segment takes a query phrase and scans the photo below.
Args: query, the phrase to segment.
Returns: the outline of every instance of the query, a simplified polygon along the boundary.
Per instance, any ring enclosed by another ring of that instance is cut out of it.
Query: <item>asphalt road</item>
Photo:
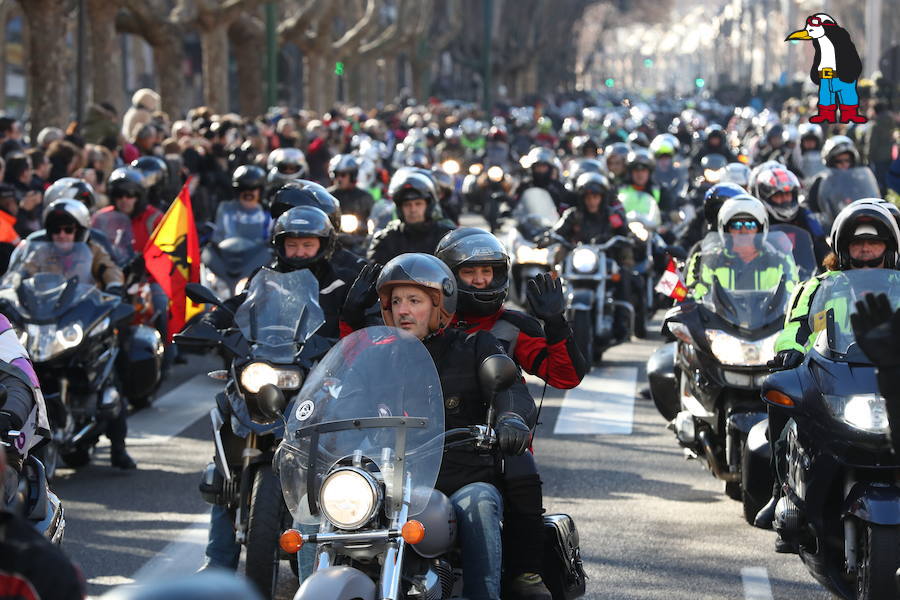
[[[753,529],[742,520],[740,505],[724,496],[721,484],[695,461],[687,461],[650,401],[640,398],[645,362],[659,340],[636,341],[611,349],[578,390],[565,393],[548,387],[535,449],[545,486],[545,505],[549,512],[567,512],[574,517],[580,532],[582,556],[589,577],[587,598],[648,599],[796,598],[815,599],[829,597],[806,572],[797,557],[774,554],[772,533]],[[91,595],[99,595],[115,586],[193,572],[202,563],[209,509],[197,492],[198,475],[211,455],[208,414],[218,384],[201,374],[221,364],[211,356],[191,356],[187,364],[176,367],[155,405],[130,417],[131,438],[129,448],[140,467],[136,472],[121,472],[108,466],[108,446],[100,445],[90,465],[77,471],[62,468],[53,486],[64,502],[68,522],[64,548],[84,571]],[[279,596],[290,599],[294,585],[286,581]],[[538,399],[543,387],[532,380],[529,387]]]

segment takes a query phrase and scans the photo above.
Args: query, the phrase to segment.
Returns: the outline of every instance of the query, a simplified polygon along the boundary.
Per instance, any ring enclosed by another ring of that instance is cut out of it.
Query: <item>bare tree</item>
[[[41,35],[31,35],[26,51],[29,56],[27,83],[30,93],[30,108],[32,131],[36,133],[46,126],[64,126],[70,113],[68,87],[68,75],[65,69],[67,48],[65,40],[65,24],[68,20],[67,15],[71,6],[66,0],[19,0],[25,18],[31,31]]]
[[[90,27],[90,57],[92,88],[92,97],[95,102],[108,101],[119,110],[124,110],[125,104],[122,55],[115,23],[116,14],[119,3],[115,0],[87,0],[87,14]]]
[[[257,14],[259,9],[248,11],[233,21],[228,30],[229,39],[236,65],[238,85],[238,102],[240,111],[247,115],[261,114],[265,109],[265,103],[263,95],[264,80],[263,75],[263,67],[266,50],[265,25],[263,21]]]

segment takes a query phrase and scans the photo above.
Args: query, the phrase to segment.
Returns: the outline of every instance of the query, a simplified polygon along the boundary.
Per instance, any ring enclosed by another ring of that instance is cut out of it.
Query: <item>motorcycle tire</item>
[[[856,577],[857,591],[857,600],[873,600],[892,599],[897,598],[896,573],[900,563],[900,554],[896,551],[900,545],[900,526],[887,526],[859,522],[859,560]]]
[[[726,496],[733,500],[738,501],[742,501],[742,486],[740,482],[736,481],[732,482],[725,482],[725,487],[724,489]]]
[[[751,487],[748,479],[750,470],[749,460],[750,456],[745,439],[742,445],[741,458],[741,498],[743,515],[748,524],[754,525],[756,516],[759,512],[768,502],[770,498],[756,498],[749,490]]]
[[[273,598],[277,589],[281,552],[279,543],[284,517],[286,512],[279,481],[270,466],[262,466],[255,472],[250,501],[246,542],[245,575],[257,588],[265,598]]]
[[[154,394],[150,394],[145,396],[136,398],[128,398],[128,402],[134,410],[140,410],[148,408],[151,406],[155,398]]]
[[[61,453],[60,456],[64,464],[72,468],[77,468],[85,466],[89,463],[91,458],[89,449],[81,448],[69,453]]]
[[[594,338],[590,312],[578,310],[574,312],[572,325],[574,340],[577,346],[586,360],[593,362],[594,355],[593,350]]]

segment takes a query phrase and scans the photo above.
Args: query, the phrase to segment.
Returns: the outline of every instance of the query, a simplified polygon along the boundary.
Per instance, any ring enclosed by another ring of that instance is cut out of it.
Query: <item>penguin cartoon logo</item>
[[[804,28],[790,34],[785,40],[811,40],[815,50],[814,60],[810,72],[811,81],[819,86],[818,103],[818,113],[810,117],[809,123],[837,123],[837,108],[840,107],[840,123],[864,123],[868,120],[858,113],[859,103],[857,91],[857,81],[862,70],[862,63],[848,31],[837,24],[833,17],[824,13],[818,13],[808,17]]]

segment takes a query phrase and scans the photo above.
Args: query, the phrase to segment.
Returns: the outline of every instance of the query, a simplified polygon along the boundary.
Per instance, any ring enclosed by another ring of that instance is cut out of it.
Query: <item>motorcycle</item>
[[[556,252],[556,245],[540,249],[538,243],[546,232],[558,221],[559,217],[556,207],[549,193],[541,188],[530,188],[523,193],[518,203],[512,212],[512,216],[515,226],[507,229],[504,241],[510,257],[510,299],[521,306],[526,306],[526,283],[538,274],[550,272]]]
[[[313,573],[307,574],[294,598],[298,600],[326,598],[393,599],[408,598],[449,598],[459,593],[465,573],[459,569],[455,512],[448,498],[435,488],[445,448],[469,445],[490,453],[496,445],[496,434],[488,424],[444,430],[444,406],[439,377],[429,353],[417,339],[395,328],[369,327],[342,339],[312,372],[287,416],[285,437],[275,455],[275,467],[295,526],[281,534],[280,546],[291,553],[315,551]],[[487,358],[478,370],[483,389],[492,397],[514,384],[518,369],[505,354]],[[577,536],[572,525],[565,528],[572,561],[579,565]],[[561,514],[548,519],[552,524],[571,519]],[[274,414],[279,414],[286,401],[271,404]],[[485,423],[493,422],[493,408],[489,408]],[[567,597],[578,597],[577,590]]]
[[[493,165],[484,170],[484,166],[480,163],[475,163],[470,168],[469,174],[464,180],[462,190],[463,197],[470,210],[482,215],[488,223],[492,233],[499,228],[499,220],[504,204],[509,202],[509,192],[512,188],[513,182],[512,178],[501,165]]]
[[[233,236],[216,243],[211,243],[204,247],[201,253],[201,281],[218,296],[224,300],[240,294],[246,289],[249,278],[257,269],[271,261],[272,251],[268,241],[261,238],[253,239],[247,237]]]
[[[116,296],[102,292],[92,283],[91,268],[93,258],[90,248],[83,242],[72,243],[67,247],[44,241],[27,241],[0,285],[0,309],[13,325],[23,346],[27,349],[41,384],[53,437],[39,452],[49,480],[54,477],[59,458],[70,467],[76,468],[89,463],[91,450],[105,430],[106,423],[117,416],[121,408],[118,376],[114,367],[119,359],[121,344],[116,332],[126,328],[135,310]],[[140,344],[141,340],[135,337],[131,343]]]
[[[593,241],[574,245],[554,233],[551,238],[570,251],[557,269],[568,301],[567,317],[572,326],[575,342],[586,359],[596,363],[600,363],[603,354],[608,348],[628,340],[634,330],[635,310],[631,302],[614,298],[614,285],[626,285],[619,265],[607,255],[612,248],[621,244],[629,245],[633,242],[624,236],[614,236],[602,244]],[[626,324],[624,330],[618,331],[616,325],[624,317]]]
[[[271,468],[273,454],[284,431],[281,420],[268,417],[262,407],[275,391],[296,395],[314,359],[323,354],[331,344],[314,334],[324,322],[324,314],[318,303],[319,291],[317,280],[307,269],[282,274],[264,268],[254,276],[249,285],[247,297],[234,314],[235,327],[220,331],[200,319],[175,337],[175,343],[190,347],[222,347],[231,359],[228,370],[211,371],[210,377],[225,382],[225,389],[216,396],[216,405],[210,412],[214,438],[215,456],[202,475],[200,491],[206,501],[234,509],[236,540],[246,546],[246,576],[269,598],[278,587],[278,536],[287,517],[277,479]],[[187,294],[192,300],[217,306],[222,310],[228,310],[214,293],[199,284],[187,284]],[[238,445],[233,437],[222,435],[229,430],[244,443]]]
[[[678,340],[674,350],[674,378],[668,381],[658,372],[668,370],[663,361],[648,366],[651,394],[688,457],[702,458],[713,476],[725,482],[725,495],[742,502],[745,517],[750,523],[767,499],[761,499],[758,492],[767,482],[771,490],[771,479],[752,480],[744,468],[751,431],[756,424],[765,420],[766,413],[758,391],[768,371],[766,363],[773,358],[775,341],[782,329],[792,288],[800,283],[797,267],[790,253],[791,241],[779,231],[770,231],[768,236],[754,235],[753,243],[768,265],[781,265],[783,272],[778,281],[770,281],[767,288],[759,289],[759,272],[749,265],[759,264],[759,259],[746,263],[730,251],[718,233],[711,233],[703,241],[699,263],[714,273],[708,292],[701,299],[680,304],[666,313],[663,328]],[[807,246],[812,256],[812,241],[807,234],[796,239],[796,244]],[[728,271],[718,274],[717,264]]]
[[[785,460],[778,466],[785,493],[776,506],[775,527],[784,539],[794,544],[803,563],[814,578],[834,594],[844,599],[878,599],[898,597],[895,575],[900,564],[900,488],[900,463],[892,451],[884,398],[880,395],[874,367],[859,348],[848,318],[855,303],[868,293],[886,293],[896,311],[900,294],[896,271],[870,269],[845,271],[825,279],[815,294],[809,313],[809,325],[818,337],[799,368],[772,373],[761,386],[765,402],[791,416],[781,439],[785,446]],[[769,469],[769,462],[761,456],[754,463],[759,470]]]
[[[638,305],[633,307],[635,325],[639,327],[650,319],[656,307],[656,298],[655,285],[669,261],[658,260],[654,257],[662,255],[667,245],[658,232],[662,225],[662,216],[655,200],[650,194],[641,193],[638,202],[628,201],[628,197],[620,195],[620,201],[625,201],[622,206],[625,210],[629,229],[635,238],[634,253],[635,262],[634,271],[635,279],[640,282],[640,288],[635,294],[638,299]]]
[[[838,213],[853,201],[864,198],[874,198],[881,197],[877,181],[871,169],[865,166],[848,169],[829,168],[826,173],[820,174],[821,180],[817,190],[817,199],[806,198],[807,203],[812,199],[816,205],[809,207],[817,216],[826,232],[830,230],[832,224]]]

